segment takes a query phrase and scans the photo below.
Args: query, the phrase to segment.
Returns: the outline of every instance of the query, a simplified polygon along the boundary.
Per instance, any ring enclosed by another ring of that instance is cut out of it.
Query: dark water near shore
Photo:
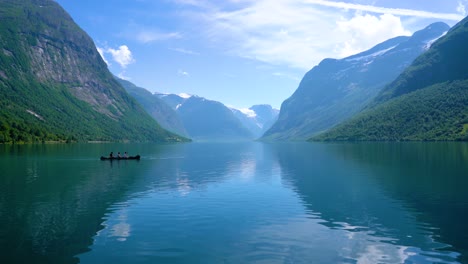
[[[372,143],[350,144],[289,143],[279,144],[247,143],[226,144],[192,143],[179,145],[119,144],[0,146],[0,263],[468,263],[468,143]],[[97,158],[111,151],[126,151],[143,156],[140,161],[101,161]]]

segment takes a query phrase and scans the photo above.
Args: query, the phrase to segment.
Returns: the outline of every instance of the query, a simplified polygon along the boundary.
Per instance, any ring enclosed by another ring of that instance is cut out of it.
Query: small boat
[[[137,156],[121,157],[106,157],[102,156],[101,155],[100,160],[140,160],[140,155],[135,155]]]

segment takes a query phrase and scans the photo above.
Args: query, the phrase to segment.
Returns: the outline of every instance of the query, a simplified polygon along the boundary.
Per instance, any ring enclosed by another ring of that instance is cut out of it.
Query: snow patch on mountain
[[[424,47],[424,50],[428,50],[432,45],[434,43],[440,38],[444,36],[449,32],[447,31],[446,30],[443,34],[434,39],[428,41]]]
[[[387,49],[381,50],[371,54],[365,56],[354,58],[348,59],[345,61],[360,61],[365,60],[372,59],[376,57],[380,56],[395,48],[398,46],[394,46]]]
[[[240,111],[248,117],[251,118],[255,118],[257,115],[255,111],[248,108],[243,108],[241,109],[237,109]]]
[[[179,93],[178,96],[182,98],[187,99],[191,97],[192,97],[192,95],[185,93]]]

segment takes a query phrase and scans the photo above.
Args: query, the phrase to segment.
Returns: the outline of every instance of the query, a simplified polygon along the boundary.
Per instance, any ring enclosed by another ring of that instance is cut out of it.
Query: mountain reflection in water
[[[192,263],[249,263],[254,262],[287,263],[398,263],[467,262],[468,234],[464,219],[468,206],[468,193],[464,190],[468,168],[468,145],[463,143],[362,143],[358,144],[264,143],[193,143],[175,145],[127,144],[0,146],[0,165],[3,171],[0,177],[0,242],[2,263],[100,263],[108,261],[119,263]],[[120,150],[142,155],[142,161],[99,161],[98,157],[113,150]]]

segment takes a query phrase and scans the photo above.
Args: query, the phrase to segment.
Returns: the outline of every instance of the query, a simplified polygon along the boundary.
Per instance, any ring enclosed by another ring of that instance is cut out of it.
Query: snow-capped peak
[[[178,96],[183,97],[181,98],[187,99],[191,97],[192,97],[192,95],[185,93],[179,93]]]
[[[240,112],[244,115],[249,118],[255,118],[257,115],[255,111],[248,108],[238,108],[228,105],[228,108],[232,110],[231,111],[235,113],[236,111]]]
[[[247,116],[247,117],[252,118],[256,117],[257,115],[255,111],[248,108],[244,108],[240,109],[237,109],[240,111]]]

